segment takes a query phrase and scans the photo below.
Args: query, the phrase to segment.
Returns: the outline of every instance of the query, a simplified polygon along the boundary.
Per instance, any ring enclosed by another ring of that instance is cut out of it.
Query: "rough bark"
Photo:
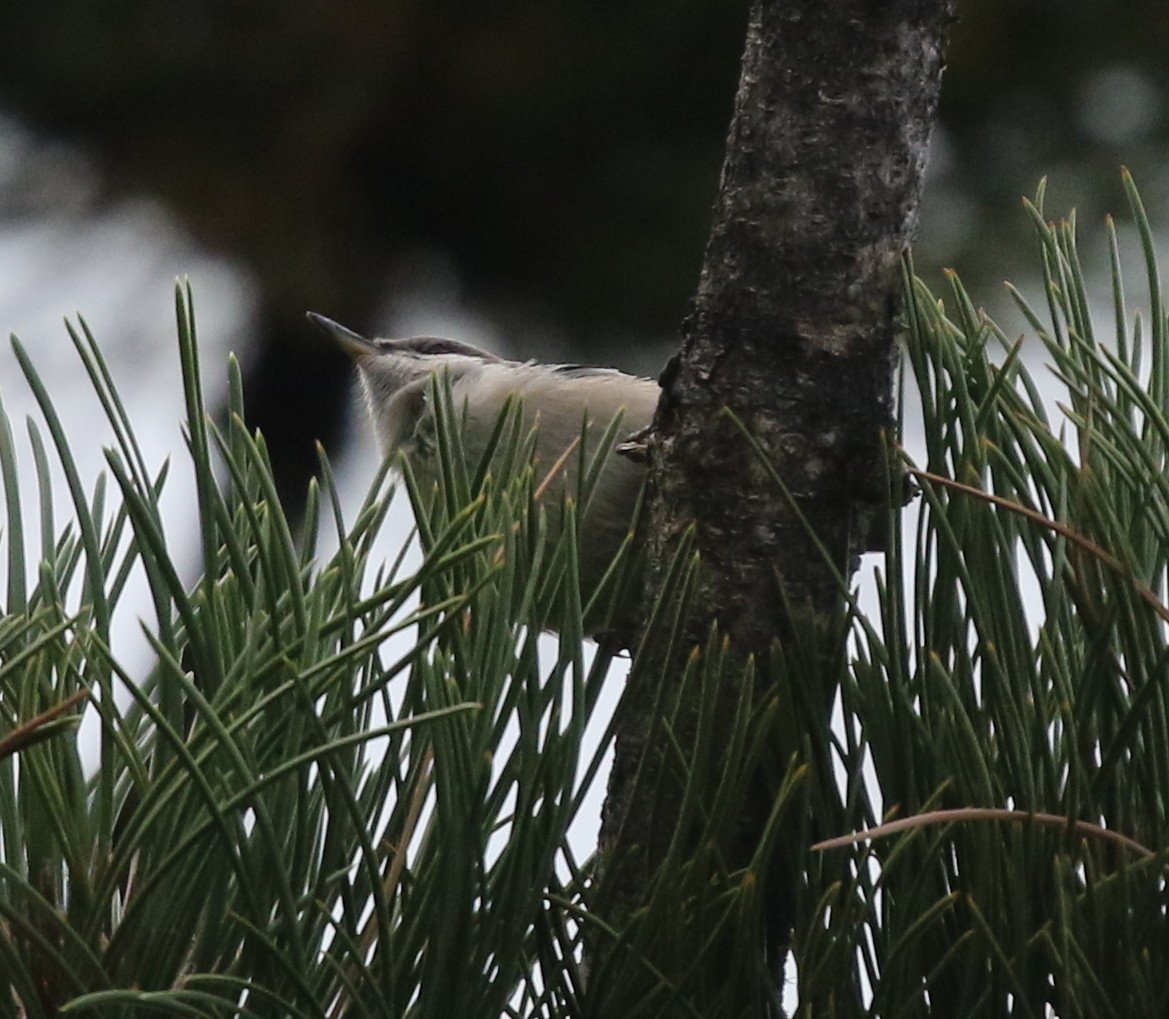
[[[882,437],[890,425],[901,258],[913,233],[953,0],[769,0],[756,4],[751,19],[714,220],[693,310],[683,325],[681,350],[663,373],[663,394],[650,438],[649,596],[655,595],[671,552],[692,524],[703,563],[687,623],[688,639],[699,644],[714,623],[738,658],[766,656],[776,641],[831,617],[839,602],[839,584],[799,517],[811,522],[838,571],[854,571],[886,492]],[[649,721],[657,689],[648,681],[625,703],[602,829],[602,909],[619,926],[638,909],[673,826],[676,799],[662,793],[667,740]],[[729,408],[761,446],[796,503],[778,486],[724,408]],[[743,823],[742,843],[749,846],[769,803],[757,803]],[[662,663],[655,658],[641,675],[662,675]]]

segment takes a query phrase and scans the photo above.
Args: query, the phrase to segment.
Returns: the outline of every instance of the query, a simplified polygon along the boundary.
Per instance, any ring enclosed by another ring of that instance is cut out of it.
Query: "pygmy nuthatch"
[[[618,414],[622,415],[618,440],[649,426],[661,392],[656,382],[611,369],[572,365],[548,365],[507,360],[458,341],[439,338],[367,339],[320,315],[309,313],[309,319],[329,333],[356,362],[381,451],[387,457],[403,451],[420,481],[431,482],[437,477],[433,445],[434,426],[430,395],[430,377],[442,372],[448,377],[454,409],[463,422],[463,444],[472,468],[480,461],[508,398],[521,401],[525,426],[537,429],[534,462],[547,471],[582,437],[582,428],[599,437]],[[583,598],[587,599],[604,574],[629,531],[645,475],[644,464],[610,450],[580,525],[580,566]],[[555,497],[573,488],[579,458],[570,455],[548,492]]]

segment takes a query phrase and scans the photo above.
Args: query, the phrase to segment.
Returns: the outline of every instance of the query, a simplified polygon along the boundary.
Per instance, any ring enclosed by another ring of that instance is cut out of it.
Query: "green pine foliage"
[[[927,461],[915,477],[923,505],[913,534],[894,527],[879,576],[880,612],[871,620],[856,614],[856,655],[841,679],[845,742],[838,750],[855,802],[852,828],[881,822],[866,801],[879,788],[886,818],[915,818],[904,831],[857,847],[826,849],[807,872],[815,876],[799,931],[800,991],[805,1015],[1158,1016],[1169,1014],[1169,922],[1165,867],[1169,859],[1169,608],[1169,332],[1150,232],[1138,195],[1126,174],[1127,193],[1144,250],[1150,314],[1131,318],[1111,221],[1112,314],[1106,323],[1093,323],[1076,247],[1074,219],[1051,225],[1042,219],[1042,195],[1028,207],[1039,239],[1046,307],[1039,312],[1014,295],[1034,334],[1012,340],[975,307],[955,277],[945,306],[915,281],[909,306],[907,359],[923,414]],[[1062,392],[1057,409],[1045,403],[1023,363],[1023,348],[1039,343]]]
[[[280,509],[261,438],[245,428],[238,367],[230,364],[231,415],[218,427],[204,410],[190,294],[177,292],[187,443],[198,489],[204,572],[192,586],[184,582],[158,506],[167,470],[152,474],[143,460],[97,345],[85,328],[71,334],[118,437],[102,483],[84,493],[49,396],[18,342],[17,355],[42,410],[50,442],[33,426],[36,486],[17,476],[12,430],[0,431],[0,461],[7,504],[5,613],[0,628],[0,828],[0,1014],[36,1018],[58,1015],[440,1016],[564,1013],[579,981],[563,910],[549,911],[548,894],[559,893],[571,911],[576,868],[565,835],[604,752],[581,744],[612,655],[585,656],[579,600],[565,579],[576,571],[572,503],[563,541],[547,544],[545,513],[530,509],[535,486],[517,413],[501,419],[493,463],[512,479],[503,484],[464,468],[456,429],[441,430],[447,474],[439,501],[420,516],[425,557],[417,569],[371,560],[373,541],[392,497],[383,474],[352,522],[345,523],[326,459],[299,540]],[[158,660],[150,676],[131,676],[110,652],[110,624],[132,569],[147,575],[155,615],[145,627]],[[73,518],[57,529],[51,514],[50,449],[59,460],[73,500]],[[85,705],[100,718],[100,766],[86,771],[75,726]],[[24,508],[40,501],[40,560],[25,561]],[[549,664],[536,651],[546,617],[561,625],[560,654]],[[338,550],[326,559],[316,556],[316,537],[325,526],[336,531]]]
[[[159,507],[168,472],[146,464],[95,341],[84,326],[70,333],[116,435],[105,475],[86,491],[46,389],[18,343],[15,350],[42,414],[29,431],[34,475],[18,476],[15,430],[0,412],[1,553],[6,559],[0,635],[0,1014],[17,1016],[528,1017],[776,1014],[777,961],[764,958],[755,937],[777,887],[794,887],[795,1000],[804,1016],[1156,1016],[1169,1014],[1169,807],[1169,329],[1147,222],[1125,177],[1147,264],[1148,318],[1131,314],[1112,235],[1113,312],[1106,327],[1092,321],[1071,222],[1048,224],[1035,204],[1046,308],[1021,307],[1030,327],[1024,339],[1007,338],[952,278],[944,304],[907,275],[906,401],[920,401],[926,460],[891,470],[891,492],[913,477],[919,513],[890,515],[889,549],[877,571],[878,609],[867,616],[847,593],[840,618],[777,649],[764,684],[718,640],[683,658],[681,692],[658,708],[686,787],[680,829],[631,929],[618,933],[591,911],[598,875],[567,838],[613,737],[602,715],[614,655],[582,638],[631,580],[623,559],[588,606],[579,604],[575,522],[598,466],[586,448],[576,498],[545,507],[517,409],[505,411],[483,463],[466,465],[448,391],[435,387],[443,477],[436,494],[379,479],[355,517],[346,522],[325,457],[299,534],[282,515],[261,438],[247,429],[237,366],[230,364],[230,413],[217,424],[203,407],[191,295],[177,292],[187,447],[198,489],[202,571],[186,579]],[[136,570],[149,580],[154,669],[136,676],[111,652],[111,624]],[[415,506],[422,563],[379,560],[373,540],[403,486]],[[762,786],[777,790],[762,810],[764,838],[747,867],[731,868],[734,819]],[[1064,393],[1058,409],[1042,401],[1023,354],[1039,343]],[[653,607],[647,640],[677,641],[679,603]],[[684,548],[667,568],[670,593],[687,592],[696,566]],[[64,522],[51,512],[55,457],[73,508]],[[720,714],[727,684],[766,694]],[[78,737],[81,715],[94,719],[95,754]],[[317,550],[324,528],[336,534],[336,553]],[[682,724],[680,705],[699,705],[698,722]],[[726,991],[695,983],[723,972]]]

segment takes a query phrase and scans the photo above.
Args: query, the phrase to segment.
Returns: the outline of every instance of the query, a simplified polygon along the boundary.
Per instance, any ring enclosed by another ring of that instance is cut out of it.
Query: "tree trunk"
[[[682,328],[682,347],[663,373],[663,393],[647,448],[650,461],[647,533],[650,555],[647,602],[658,594],[673,552],[691,526],[702,563],[684,625],[687,648],[704,643],[713,626],[726,639],[732,660],[755,662],[756,697],[766,694],[767,658],[795,633],[825,632],[841,601],[839,577],[852,574],[886,503],[884,435],[891,426],[896,323],[901,293],[901,259],[913,232],[953,6],[952,0],[763,0],[753,7],[712,230],[694,305]],[[675,693],[682,667],[663,660],[665,640],[653,640],[641,649],[621,719],[601,836],[603,874],[598,909],[619,930],[641,908],[677,823],[683,779],[670,762],[671,737],[683,746],[699,726],[700,697],[681,707],[670,734],[653,722],[655,700]],[[757,782],[733,840],[745,866],[771,808],[774,787]],[[772,949],[786,945],[790,888],[778,887],[770,909]],[[740,690],[722,690],[715,725],[726,725]],[[684,932],[697,951],[709,931]]]

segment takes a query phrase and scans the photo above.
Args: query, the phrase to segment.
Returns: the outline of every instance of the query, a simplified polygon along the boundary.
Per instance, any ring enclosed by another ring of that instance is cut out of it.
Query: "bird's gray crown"
[[[378,338],[373,341],[377,346],[387,352],[412,353],[422,356],[438,356],[449,355],[469,357],[492,362],[497,362],[501,360],[498,356],[465,343],[453,339],[427,336],[402,339],[386,339]]]

